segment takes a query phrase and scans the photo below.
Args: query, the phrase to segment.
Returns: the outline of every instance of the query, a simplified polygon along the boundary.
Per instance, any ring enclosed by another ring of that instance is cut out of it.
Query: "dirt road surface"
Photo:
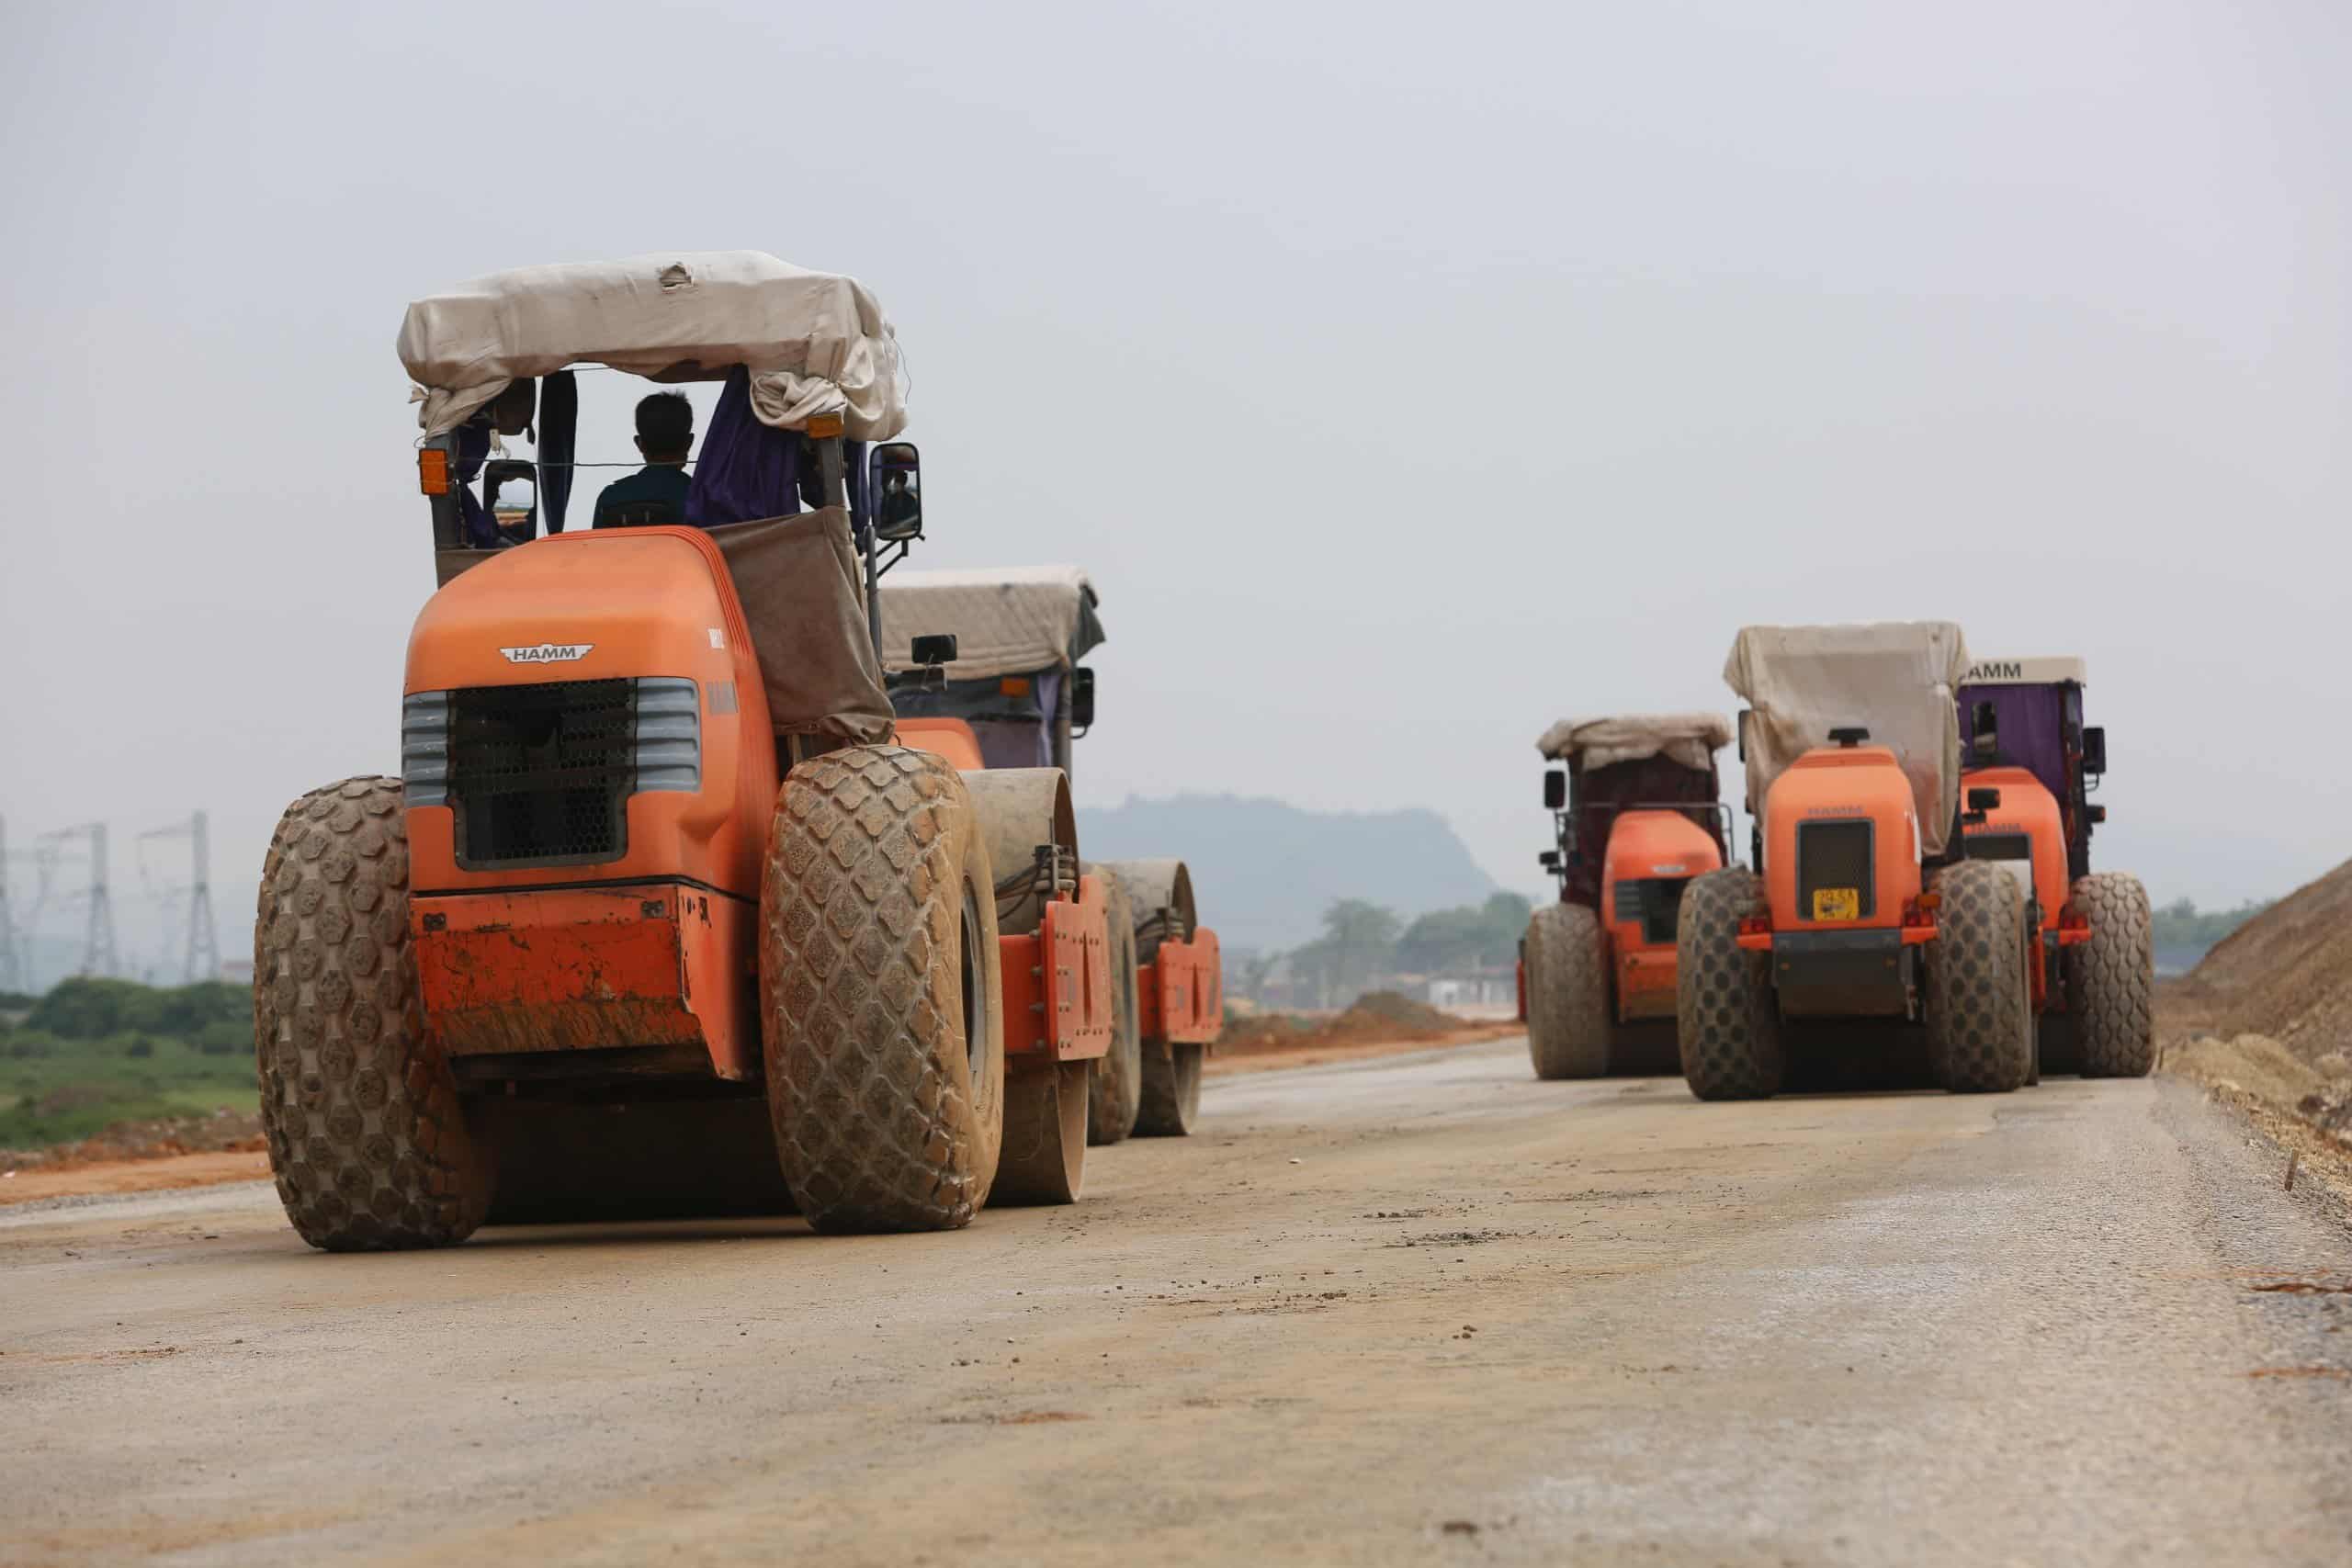
[[[1702,1107],[1673,1079],[1539,1085],[1516,1042],[1222,1079],[1209,1086],[1204,1135],[1096,1151],[1083,1205],[991,1213],[956,1235],[833,1240],[788,1221],[492,1231],[448,1253],[330,1258],[302,1247],[258,1183],[0,1213],[0,1559],[11,1562],[2341,1562],[2352,1559],[2352,1243],[2314,1196],[2282,1192],[2276,1156],[2183,1083],[2053,1081],[2013,1097],[1874,1094]]]

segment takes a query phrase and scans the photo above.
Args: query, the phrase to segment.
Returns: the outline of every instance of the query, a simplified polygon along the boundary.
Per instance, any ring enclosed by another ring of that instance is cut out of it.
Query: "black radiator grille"
[[[455,811],[461,864],[587,863],[619,859],[626,852],[626,800],[635,788],[635,682],[622,679],[462,689],[450,693],[449,795]]]
[[[1669,944],[1677,939],[1680,899],[1690,879],[1681,877],[1619,880],[1614,886],[1614,919],[1620,921],[1640,920],[1643,928],[1643,942],[1652,944]]]
[[[1815,919],[1815,894],[1823,889],[1853,889],[1859,897],[1856,918],[1871,918],[1874,913],[1873,825],[1866,820],[1803,821],[1797,827],[1796,852],[1798,887],[1798,914],[1801,919]]]

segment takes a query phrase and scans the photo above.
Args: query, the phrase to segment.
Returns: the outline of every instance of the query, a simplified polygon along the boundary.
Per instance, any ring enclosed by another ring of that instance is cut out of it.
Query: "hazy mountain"
[[[1317,938],[1322,911],[1336,897],[1361,897],[1388,908],[1406,919],[1428,910],[1479,902],[1498,888],[1444,818],[1427,808],[1373,813],[1309,811],[1272,799],[1186,794],[1166,800],[1133,798],[1114,808],[1079,810],[1080,846],[1089,860],[1180,855],[1191,868],[1202,915],[1228,948],[1288,949]]]

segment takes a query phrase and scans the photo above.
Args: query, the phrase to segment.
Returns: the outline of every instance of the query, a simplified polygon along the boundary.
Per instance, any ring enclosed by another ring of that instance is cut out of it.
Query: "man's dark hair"
[[[635,409],[636,431],[648,458],[682,458],[690,452],[693,437],[694,414],[691,403],[684,394],[673,390],[654,393],[641,400]]]

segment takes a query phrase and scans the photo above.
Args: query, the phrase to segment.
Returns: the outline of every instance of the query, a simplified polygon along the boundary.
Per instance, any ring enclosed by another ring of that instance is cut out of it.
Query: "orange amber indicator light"
[[[418,459],[421,492],[428,497],[448,494],[451,488],[448,453],[446,449],[427,447],[419,449]]]
[[[1006,677],[1000,680],[1000,692],[1002,696],[1022,697],[1030,694],[1031,683],[1027,678],[1016,677]]]

